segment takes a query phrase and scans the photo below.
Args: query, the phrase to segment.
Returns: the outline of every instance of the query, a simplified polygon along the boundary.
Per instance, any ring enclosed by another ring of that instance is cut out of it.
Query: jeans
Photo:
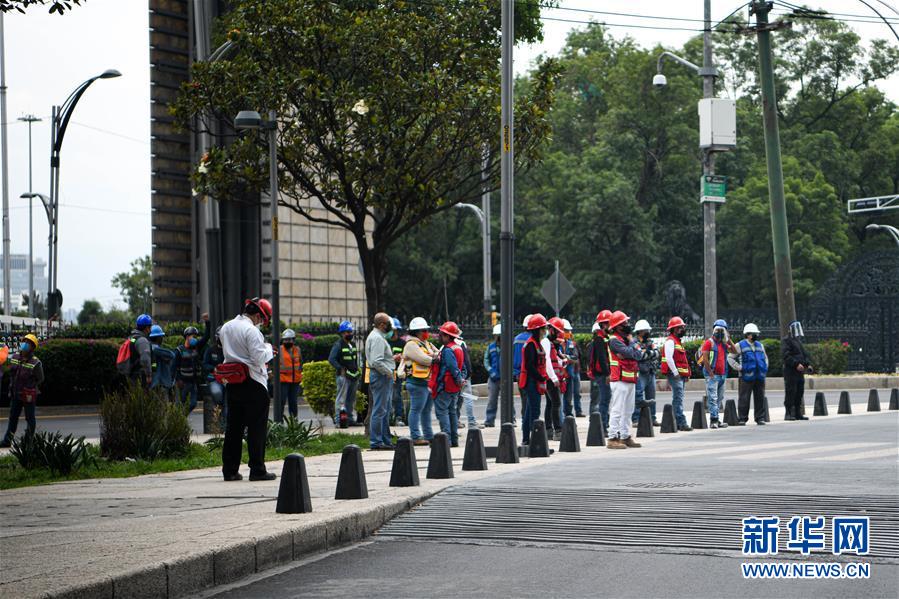
[[[738,388],[738,412],[740,421],[744,422],[748,421],[749,415],[750,397],[753,396],[754,412],[754,418],[757,423],[765,419],[764,407],[765,387],[765,380],[744,381],[741,377]]]
[[[193,411],[197,405],[199,397],[199,391],[197,383],[194,381],[183,381],[183,386],[181,386],[179,395],[182,404],[188,404],[187,412],[189,413]]]
[[[488,379],[488,403],[486,411],[485,424],[489,426],[495,426],[495,422],[498,411],[498,403],[500,392],[500,380]],[[512,422],[515,422],[516,413],[513,399],[512,406]],[[522,396],[522,405],[525,402]]]
[[[529,440],[533,426],[533,422],[540,414],[540,410],[541,396],[538,390],[536,381],[530,380],[522,391],[523,397],[527,398],[522,418],[522,443],[525,445],[529,444]]]
[[[668,376],[668,383],[672,390],[672,404],[676,421],[677,427],[683,427],[687,426],[687,421],[684,412],[685,380],[681,377],[676,378],[670,374]]]
[[[581,402],[580,387],[580,377],[579,373],[574,373],[568,381],[568,385],[563,398],[563,412],[564,416],[572,415],[572,403],[574,410],[574,414],[579,415],[583,414]]]
[[[552,430],[557,432],[561,432],[562,412],[562,407],[561,394],[558,386],[548,380],[546,392],[547,402],[545,412],[545,421],[547,433]]]
[[[470,427],[477,427],[477,421],[474,414],[474,403],[475,397],[470,380],[468,380],[464,384],[460,393],[459,392],[460,402],[464,403],[468,425]]]
[[[335,421],[339,420],[340,411],[344,409],[349,420],[352,421],[356,398],[356,391],[359,379],[347,377],[342,375],[337,375],[336,380],[335,417]]]
[[[598,377],[593,379],[591,386],[591,413],[596,412],[600,413],[602,418],[604,428],[608,429],[609,425],[611,394],[611,388],[605,377]],[[594,387],[595,389],[595,403],[594,405],[593,393]]]
[[[630,437],[628,426],[630,422],[630,416],[634,410],[635,396],[635,384],[618,381],[611,383],[612,397],[610,408],[609,439],[615,438],[626,439]]]
[[[434,402],[436,414],[440,427],[441,431],[449,435],[452,445],[458,446],[458,416],[457,409],[459,392],[451,393],[441,389]]]
[[[370,444],[372,448],[392,445],[389,428],[389,411],[394,382],[392,374],[388,375],[372,370],[370,376],[370,381],[369,385],[372,404],[370,411]]]
[[[433,438],[432,421],[432,413],[434,402],[431,396],[426,380],[422,380],[422,383],[408,381],[406,387],[410,397],[409,423],[411,438],[414,440],[425,439],[429,441]]]
[[[280,385],[282,419],[283,417],[285,404],[288,407],[289,413],[292,417],[297,418],[298,416],[298,412],[297,399],[300,385],[297,383],[289,383],[281,382]]]
[[[404,421],[406,416],[403,396],[403,390],[404,382],[401,378],[394,381],[392,399],[394,417],[396,421]]]
[[[19,417],[24,409],[27,426],[25,434],[30,435],[34,433],[36,428],[36,404],[33,402],[26,403],[17,398],[13,398],[10,403],[8,425],[4,440],[10,443],[15,435],[17,429]]]
[[[654,373],[643,373],[639,373],[635,391],[635,404],[640,401],[647,401],[651,402],[650,406],[652,419],[656,421],[656,379]],[[635,407],[632,417],[632,421],[639,421],[640,409]]]
[[[706,385],[709,408],[709,412],[710,420],[717,421],[719,417],[719,407],[723,405],[724,399],[724,390],[726,378],[725,375],[714,374],[706,376]]]

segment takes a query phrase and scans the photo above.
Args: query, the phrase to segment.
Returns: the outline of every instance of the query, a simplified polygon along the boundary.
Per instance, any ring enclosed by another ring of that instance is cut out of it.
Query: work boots
[[[642,447],[642,445],[638,443],[635,442],[632,437],[628,437],[620,441],[627,447],[630,448],[638,448]]]
[[[606,445],[608,449],[626,449],[627,445],[619,438],[611,438],[607,440]]]

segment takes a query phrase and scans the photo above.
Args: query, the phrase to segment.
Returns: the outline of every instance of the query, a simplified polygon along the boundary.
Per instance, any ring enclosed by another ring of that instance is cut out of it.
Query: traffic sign
[[[726,199],[726,189],[727,177],[719,175],[703,175],[701,178],[701,194],[700,203],[710,202],[724,203]]]
[[[543,284],[541,290],[541,294],[552,307],[557,316],[560,311],[568,302],[575,292],[575,289],[559,270],[559,264],[556,260],[555,267],[555,271]]]

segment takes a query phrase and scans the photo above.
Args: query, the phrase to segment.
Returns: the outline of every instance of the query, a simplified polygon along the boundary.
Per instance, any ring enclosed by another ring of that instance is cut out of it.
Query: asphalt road
[[[642,449],[610,452],[591,459],[562,462],[549,458],[545,465],[450,488],[384,526],[371,540],[284,567],[205,594],[223,598],[288,597],[793,597],[898,597],[899,585],[899,412],[883,412],[796,422],[673,435]],[[871,556],[834,557],[825,551],[806,558],[784,548],[787,527],[782,524],[781,553],[770,562],[868,562],[870,579],[808,580],[756,580],[743,578],[740,563],[767,561],[741,556],[741,517],[779,515],[785,523],[792,515],[849,515],[861,512],[871,516]]]

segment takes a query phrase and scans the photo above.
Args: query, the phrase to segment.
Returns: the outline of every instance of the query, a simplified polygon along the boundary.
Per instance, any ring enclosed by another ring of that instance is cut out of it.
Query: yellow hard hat
[[[39,344],[39,342],[37,338],[34,334],[29,334],[24,337],[24,339],[32,343],[32,344],[36,349]]]

